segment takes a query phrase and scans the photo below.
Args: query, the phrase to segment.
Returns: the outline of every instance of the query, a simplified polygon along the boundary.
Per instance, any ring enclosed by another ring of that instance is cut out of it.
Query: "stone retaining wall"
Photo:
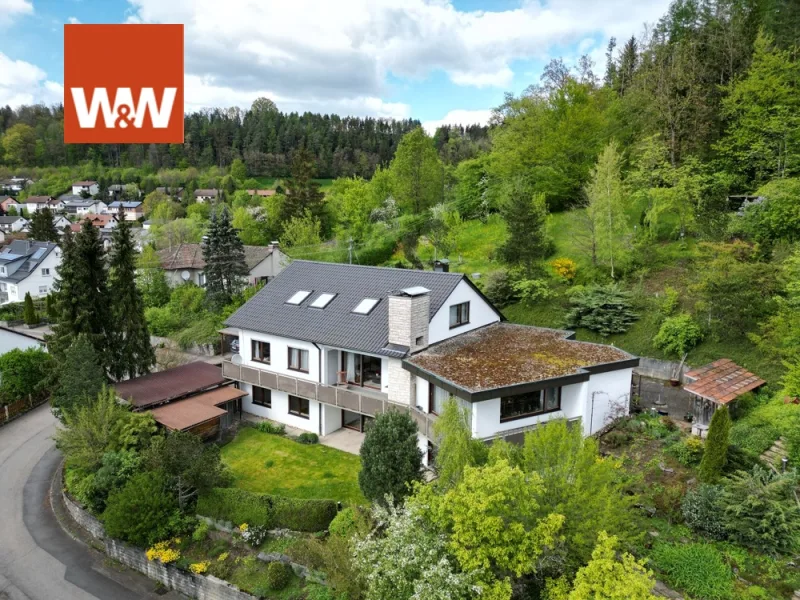
[[[638,366],[634,368],[634,373],[647,377],[666,381],[670,380],[680,364],[679,362],[669,361],[647,357],[640,357]],[[681,369],[681,376],[692,368],[688,365],[684,364]]]

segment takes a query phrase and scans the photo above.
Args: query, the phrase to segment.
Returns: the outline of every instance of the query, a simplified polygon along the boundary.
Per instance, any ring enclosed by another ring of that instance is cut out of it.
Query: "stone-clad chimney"
[[[430,312],[430,291],[422,287],[412,287],[392,293],[388,299],[388,343],[408,347],[411,353],[424,349],[428,346],[428,335]]]

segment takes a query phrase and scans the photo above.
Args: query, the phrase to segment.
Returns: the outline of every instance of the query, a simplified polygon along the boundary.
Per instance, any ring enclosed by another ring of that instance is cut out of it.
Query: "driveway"
[[[156,583],[109,560],[102,554],[67,535],[57,522],[49,500],[50,483],[61,459],[52,439],[56,422],[45,404],[0,429],[0,600],[139,600],[147,598],[184,598],[174,592],[157,594]]]

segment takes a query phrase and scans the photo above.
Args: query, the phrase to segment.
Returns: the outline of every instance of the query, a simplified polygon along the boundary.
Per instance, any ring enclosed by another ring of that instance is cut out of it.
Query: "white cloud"
[[[430,134],[434,133],[438,127],[445,125],[464,125],[464,126],[477,124],[484,125],[488,123],[492,113],[492,109],[478,110],[470,110],[456,109],[448,112],[442,119],[426,121],[422,123],[423,128]]]
[[[13,60],[4,54],[0,52],[0,106],[9,105],[13,107],[23,104],[31,104],[41,102],[49,105],[63,102],[63,85],[48,80],[45,72],[33,64],[19,60]]]
[[[34,10],[32,2],[29,0],[0,0],[0,27],[10,24],[17,16],[33,14]]]
[[[73,16],[72,16],[67,19],[68,23],[73,24],[80,24],[81,22],[79,19]]]

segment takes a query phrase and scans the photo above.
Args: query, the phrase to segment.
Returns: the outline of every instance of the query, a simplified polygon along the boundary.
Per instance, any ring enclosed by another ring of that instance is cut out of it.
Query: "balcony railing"
[[[427,437],[432,437],[436,416],[422,412],[411,406],[390,401],[387,394],[374,390],[349,386],[327,385],[243,365],[237,365],[228,360],[223,360],[222,365],[223,377],[274,390],[282,391],[294,395],[370,416],[374,416],[391,409],[407,411],[417,423],[420,432]]]

